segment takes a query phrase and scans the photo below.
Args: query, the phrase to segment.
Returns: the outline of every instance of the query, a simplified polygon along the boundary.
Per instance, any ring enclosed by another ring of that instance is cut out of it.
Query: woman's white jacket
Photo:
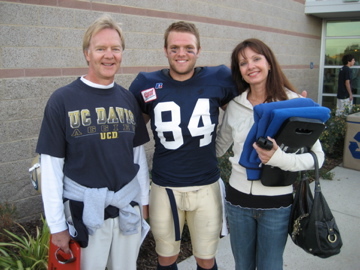
[[[260,180],[251,181],[247,180],[246,169],[238,163],[241,155],[246,138],[254,122],[253,111],[253,107],[247,98],[248,90],[233,99],[228,105],[222,122],[218,130],[216,142],[216,152],[218,157],[223,156],[233,143],[232,149],[235,156],[229,158],[232,165],[232,172],[228,183],[234,188],[239,191],[245,194],[275,196],[288,194],[293,192],[292,185],[283,187],[269,187],[262,185]],[[299,154],[285,153],[279,147],[266,165],[276,166],[283,170],[294,171],[309,170],[314,168],[314,162],[313,158],[309,153]],[[319,139],[311,149],[317,156],[320,168],[324,161],[324,154]],[[302,97],[291,91],[287,90],[287,94],[290,99]]]

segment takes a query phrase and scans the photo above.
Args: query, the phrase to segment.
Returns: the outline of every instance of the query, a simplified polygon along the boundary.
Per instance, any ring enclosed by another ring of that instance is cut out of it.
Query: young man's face
[[[164,48],[165,55],[168,59],[170,67],[170,76],[175,80],[184,81],[192,77],[194,72],[194,68],[198,57],[200,52],[197,48],[197,41],[195,35],[185,32],[179,32],[171,31],[168,36],[167,41],[167,48]]]
[[[114,80],[114,77],[117,71],[119,70],[122,58],[122,45],[120,37],[117,31],[113,29],[104,29],[92,36],[88,50],[84,52],[87,60],[89,64],[89,69],[88,74],[84,77],[94,83],[105,85],[111,84]]]
[[[349,65],[350,67],[355,65],[355,58],[353,58],[349,63]]]

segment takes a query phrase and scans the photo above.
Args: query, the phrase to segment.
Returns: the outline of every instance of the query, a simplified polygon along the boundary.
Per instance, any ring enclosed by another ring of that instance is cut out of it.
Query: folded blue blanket
[[[273,138],[279,130],[284,121],[291,117],[300,117],[320,120],[324,123],[330,118],[330,111],[327,107],[322,107],[311,99],[307,98],[295,98],[295,99],[261,104],[254,106],[254,123],[245,141],[243,151],[240,157],[239,164],[246,168],[248,180],[256,180],[260,179],[261,171],[261,162],[255,150],[252,145],[260,136],[265,137],[269,136]]]

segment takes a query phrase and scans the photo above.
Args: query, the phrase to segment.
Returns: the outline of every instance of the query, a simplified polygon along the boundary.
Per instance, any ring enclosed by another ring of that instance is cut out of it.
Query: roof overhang
[[[360,18],[360,0],[307,0],[305,4],[305,14],[315,16],[321,18],[328,19],[337,18],[335,19],[344,18]]]

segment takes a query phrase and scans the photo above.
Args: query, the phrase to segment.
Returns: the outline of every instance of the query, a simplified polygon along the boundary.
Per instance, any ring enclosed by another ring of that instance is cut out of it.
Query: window
[[[324,61],[322,64],[323,69],[322,90],[322,105],[332,109],[336,108],[336,99],[339,69],[343,66],[342,61],[343,54],[353,54],[355,58],[355,64],[352,68],[352,77],[351,84],[354,97],[354,104],[360,104],[360,21],[325,21],[324,54]]]

